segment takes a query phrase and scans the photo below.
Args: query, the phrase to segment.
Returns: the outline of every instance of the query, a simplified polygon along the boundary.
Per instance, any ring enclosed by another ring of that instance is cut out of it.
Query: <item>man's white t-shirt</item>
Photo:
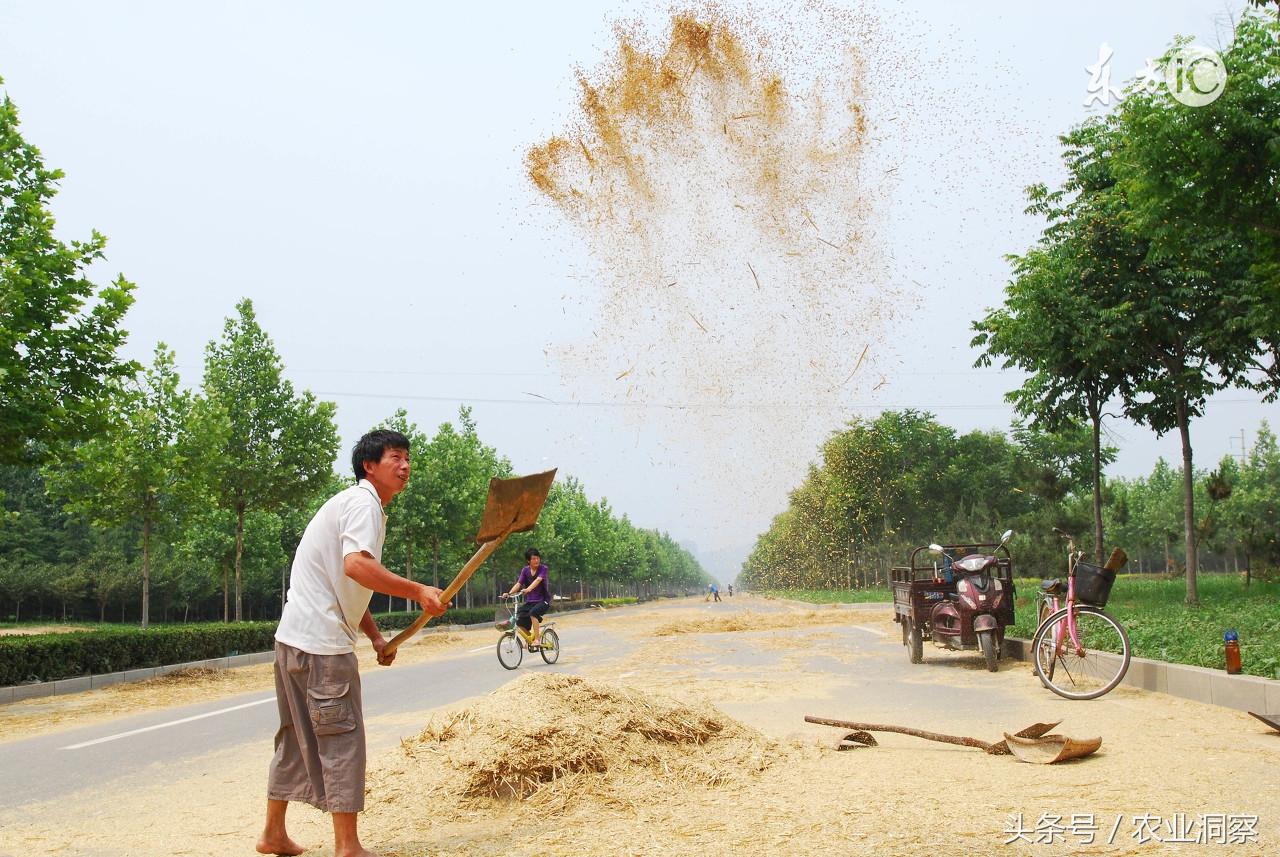
[[[296,551],[286,602],[275,636],[276,640],[311,654],[331,655],[353,653],[361,620],[369,605],[372,591],[348,577],[344,570],[344,557],[352,553],[365,552],[380,562],[385,536],[386,516],[374,486],[366,479],[328,499],[308,524]]]

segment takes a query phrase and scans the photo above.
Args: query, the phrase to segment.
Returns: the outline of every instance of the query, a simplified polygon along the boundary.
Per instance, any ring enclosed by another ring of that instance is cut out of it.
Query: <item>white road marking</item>
[[[219,710],[121,733],[60,748],[64,750],[75,750],[147,732],[194,721],[247,708],[266,703],[276,701],[276,697],[272,696],[251,702]]]
[[[492,649],[492,646],[487,645],[485,646],[479,647],[468,651],[468,653],[474,653],[488,651]]]
[[[618,676],[618,680],[624,679],[635,674],[635,671],[629,671]]]
[[[868,627],[859,625],[852,625],[851,627],[855,629],[864,631],[881,636],[887,636],[887,632],[882,631],[878,629]]]

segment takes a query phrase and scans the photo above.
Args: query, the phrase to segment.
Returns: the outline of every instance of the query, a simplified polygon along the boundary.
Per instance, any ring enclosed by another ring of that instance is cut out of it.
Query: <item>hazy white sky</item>
[[[612,23],[639,16],[661,33],[666,4],[618,3],[538,4],[276,3],[0,2],[0,77],[22,112],[25,136],[67,174],[54,208],[64,238],[81,237],[95,227],[110,238],[103,278],[120,271],[138,284],[127,353],[145,362],[160,339],[175,349],[185,381],[198,384],[205,346],[241,297],[251,297],[295,384],[336,402],[344,446],[400,406],[428,431],[470,402],[482,435],[525,473],[556,465],[641,526],[656,527],[697,548],[712,570],[727,578],[796,484],[823,436],[851,415],[908,406],[932,411],[959,431],[1006,427],[1011,415],[1001,396],[1018,378],[972,367],[969,322],[1000,302],[1008,253],[1025,251],[1040,227],[1022,213],[1025,185],[1060,178],[1055,136],[1084,117],[1088,66],[1108,42],[1117,86],[1181,32],[1216,47],[1241,2],[832,3],[873,10],[888,49],[876,50],[865,81],[876,163],[895,168],[876,216],[893,286],[903,291],[899,316],[879,338],[850,330],[850,357],[876,342],[861,378],[817,420],[808,413],[774,455],[734,457],[722,440],[760,413],[708,410],[697,431],[681,432],[670,411],[645,402],[591,401],[543,352],[600,333],[586,244],[530,186],[521,161],[527,148],[562,130],[573,115],[576,67],[591,71],[613,47]],[[1249,392],[1220,394],[1192,430],[1199,465],[1209,466],[1280,411]],[[1159,454],[1176,461],[1178,443],[1115,419],[1110,425],[1121,452],[1111,474],[1145,474]],[[749,14],[768,22],[800,14],[794,4],[757,3]]]

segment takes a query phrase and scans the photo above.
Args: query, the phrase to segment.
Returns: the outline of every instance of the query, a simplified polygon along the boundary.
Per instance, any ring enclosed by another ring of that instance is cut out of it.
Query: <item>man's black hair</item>
[[[376,463],[380,461],[387,448],[410,451],[410,443],[407,437],[398,431],[387,429],[378,429],[367,433],[359,439],[352,449],[352,466],[357,481],[367,478],[364,465],[368,462]]]
[[[538,556],[541,560],[541,555],[539,551],[536,547],[530,547],[525,551],[524,556],[527,562],[534,556]]]

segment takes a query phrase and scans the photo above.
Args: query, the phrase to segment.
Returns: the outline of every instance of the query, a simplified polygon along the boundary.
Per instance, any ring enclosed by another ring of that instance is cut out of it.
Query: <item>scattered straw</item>
[[[661,624],[649,632],[655,636],[666,636],[689,634],[777,630],[816,625],[841,624],[853,624],[854,618],[848,612],[834,608],[815,610],[760,613],[751,611],[721,616],[699,617]]]

